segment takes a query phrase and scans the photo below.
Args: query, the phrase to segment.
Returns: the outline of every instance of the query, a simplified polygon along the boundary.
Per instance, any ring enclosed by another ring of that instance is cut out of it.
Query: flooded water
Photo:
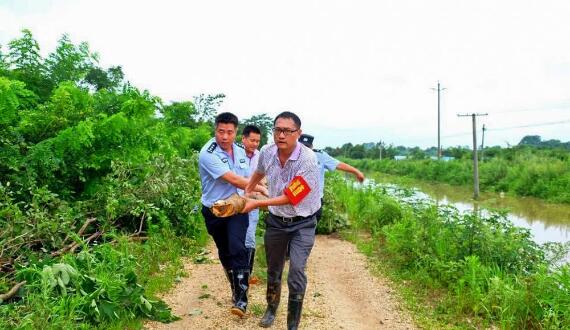
[[[499,209],[508,211],[508,219],[518,226],[530,229],[535,241],[540,244],[548,242],[557,242],[564,243],[570,241],[570,205],[564,204],[551,204],[535,198],[503,196],[498,193],[482,193],[478,201],[472,200],[473,192],[468,188],[441,184],[407,180],[403,183],[400,178],[376,173],[368,173],[369,178],[379,183],[388,183],[411,188],[416,188],[419,194],[423,194],[440,204],[450,204],[463,211],[468,211],[476,208],[480,209],[495,210]]]

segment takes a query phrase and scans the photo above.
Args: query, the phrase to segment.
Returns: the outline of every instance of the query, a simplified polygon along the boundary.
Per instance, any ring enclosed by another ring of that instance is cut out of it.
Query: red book
[[[296,205],[308,195],[311,190],[310,186],[309,186],[302,176],[295,176],[288,186],[284,189],[284,193],[288,198],[292,205]]]

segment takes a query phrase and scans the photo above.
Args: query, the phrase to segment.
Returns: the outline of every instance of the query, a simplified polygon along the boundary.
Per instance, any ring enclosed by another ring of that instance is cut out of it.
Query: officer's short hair
[[[295,114],[291,112],[287,111],[284,111],[276,116],[273,123],[275,126],[277,119],[281,118],[285,119],[289,119],[293,120],[297,128],[301,128],[301,121],[299,117]]]
[[[254,125],[247,125],[243,128],[242,132],[242,136],[249,137],[250,134],[253,133],[261,135],[261,132],[260,128]]]
[[[217,127],[220,123],[227,124],[232,124],[236,127],[237,127],[239,123],[238,121],[238,117],[232,113],[228,112],[224,112],[219,114],[218,114],[215,119],[215,126]]]

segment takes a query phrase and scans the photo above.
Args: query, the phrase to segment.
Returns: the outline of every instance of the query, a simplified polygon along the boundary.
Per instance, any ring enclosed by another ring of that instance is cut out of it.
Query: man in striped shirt
[[[265,200],[248,199],[243,213],[256,208],[267,206],[270,214],[266,221],[265,244],[268,270],[267,275],[267,309],[260,323],[265,328],[273,324],[280,299],[281,281],[287,248],[290,244],[290,263],[288,279],[289,294],[287,319],[288,329],[297,329],[300,321],[303,301],[307,283],[305,271],[306,264],[315,240],[316,214],[321,206],[319,190],[319,170],[314,152],[297,141],[301,134],[301,122],[298,116],[290,112],[284,112],[275,117],[273,131],[274,144],[268,145],[262,148],[257,168],[245,189],[246,193],[251,193],[263,177],[267,177],[269,192],[269,199]]]

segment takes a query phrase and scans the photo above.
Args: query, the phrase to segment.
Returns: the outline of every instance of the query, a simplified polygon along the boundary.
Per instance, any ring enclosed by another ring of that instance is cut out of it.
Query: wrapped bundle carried
[[[217,217],[229,217],[234,215],[238,213],[241,213],[244,208],[246,203],[246,199],[241,196],[237,194],[233,194],[228,198],[223,200],[219,200],[214,203],[211,208],[212,213]]]

